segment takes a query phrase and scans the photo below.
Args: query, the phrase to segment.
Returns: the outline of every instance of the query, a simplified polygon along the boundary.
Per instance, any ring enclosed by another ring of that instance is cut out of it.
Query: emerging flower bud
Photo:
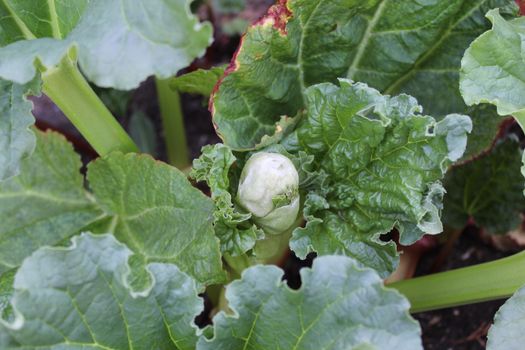
[[[253,155],[247,162],[241,174],[236,201],[244,208],[252,213],[254,221],[266,232],[272,234],[280,234],[289,228],[295,221],[299,210],[300,204],[298,189],[299,183],[298,173],[290,159],[278,153],[259,152]]]

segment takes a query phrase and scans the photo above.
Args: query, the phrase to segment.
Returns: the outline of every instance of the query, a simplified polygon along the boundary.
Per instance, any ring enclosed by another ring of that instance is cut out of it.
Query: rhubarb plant
[[[33,2],[18,0],[0,0],[0,146],[0,300],[0,349],[152,349],[422,349],[421,328],[408,313],[509,296],[524,284],[523,253],[500,261],[383,286],[383,281],[398,265],[400,246],[443,232],[442,211],[445,224],[461,226],[470,218],[498,234],[510,227],[494,221],[494,214],[503,213],[513,225],[523,205],[521,180],[500,183],[501,175],[518,167],[521,152],[512,137],[494,143],[499,124],[509,112],[519,119],[521,96],[503,92],[520,72],[518,43],[521,19],[513,19],[517,10],[513,0],[391,1],[386,0],[350,1],[279,0],[266,15],[247,29],[229,66],[174,76],[202,53],[211,42],[211,24],[199,22],[186,0],[89,0]],[[124,90],[133,89],[151,75],[155,80],[170,165],[142,153],[89,84]],[[190,170],[185,168],[187,159],[180,100],[181,91],[210,96],[211,119],[223,143],[205,146]],[[61,134],[36,130],[28,96],[45,93],[80,131],[99,156],[84,168],[80,156]],[[290,249],[300,260],[316,252],[312,266],[300,270],[301,286],[296,291],[287,286],[279,264]],[[517,65],[491,76],[497,66],[483,48],[485,40],[495,45]],[[513,304],[520,301],[520,291],[497,318],[491,342],[497,342]],[[200,329],[194,319],[205,312],[213,325]],[[487,188],[471,193],[470,184],[485,181]],[[488,10],[496,28],[483,35],[491,26],[483,16]],[[214,311],[205,308],[203,292],[214,305]],[[497,109],[472,103],[496,101]],[[198,182],[207,184],[209,193],[194,186]],[[467,51],[461,68],[462,52],[480,35]],[[497,84],[483,90],[484,81]],[[505,41],[494,34],[513,37]]]

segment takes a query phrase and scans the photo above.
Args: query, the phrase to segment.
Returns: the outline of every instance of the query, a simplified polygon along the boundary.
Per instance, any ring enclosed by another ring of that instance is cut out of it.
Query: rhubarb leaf
[[[38,94],[40,89],[38,79],[25,85],[21,85],[0,79],[0,147],[3,151],[0,154],[0,181],[7,179],[18,174],[20,170],[21,161],[30,156],[34,149],[36,141],[34,133],[30,130],[30,126],[34,123],[34,118],[31,112],[32,108],[32,103],[26,99],[26,94],[30,91],[34,94]]]
[[[444,200],[443,222],[454,229],[463,229],[470,217],[490,234],[504,234],[517,227],[522,221],[520,215],[525,209],[525,198],[523,194],[524,186],[523,179],[516,175],[522,166],[522,152],[518,141],[512,138],[508,138],[496,145],[491,152],[475,161],[459,167],[452,168],[445,177],[444,183],[447,193]]]
[[[525,287],[521,287],[510,299],[508,299],[498,311],[495,316],[494,323],[488,333],[487,350],[521,350],[525,341],[525,336],[522,331],[525,327]]]
[[[218,81],[224,73],[225,69],[224,67],[214,67],[208,70],[201,69],[173,78],[170,84],[171,88],[183,93],[199,94],[204,96],[209,97]]]
[[[56,66],[68,51],[72,44],[70,40],[66,39],[71,30],[75,27],[88,4],[88,0],[62,1],[50,1],[37,6],[31,1],[1,0],[0,5],[0,33],[5,34],[0,37],[0,78],[21,84],[25,84],[34,79],[37,72],[37,67],[45,69]]]
[[[502,115],[513,115],[519,119],[525,116],[525,63],[523,59],[521,49],[524,41],[525,21],[523,17],[509,21],[502,18],[497,9],[488,12],[487,16],[493,24],[493,28],[483,34],[473,42],[465,53],[462,62],[462,66],[460,87],[463,97],[468,105],[483,103],[490,103],[496,105],[498,113]]]
[[[14,285],[15,292],[11,302],[15,319],[11,321],[0,320],[0,348],[5,349],[32,349],[45,347],[52,349],[77,349],[82,348],[105,349],[173,349],[194,349],[197,338],[193,319],[203,310],[203,301],[198,297],[196,283],[174,265],[155,263],[147,265],[147,271],[152,277],[150,285],[144,290],[135,290],[129,283],[131,270],[127,260],[133,252],[110,236],[85,234],[73,238],[71,246],[66,248],[42,248],[26,259],[16,275]]]
[[[201,156],[193,162],[193,167],[190,177],[198,181],[205,181],[210,188],[212,198],[215,204],[214,221],[215,234],[221,241],[221,253],[227,253],[233,256],[238,256],[253,248],[257,240],[264,237],[263,231],[250,222],[251,214],[246,212],[233,203],[231,193],[235,193],[236,189],[231,188],[230,183],[230,171],[232,166],[237,160],[230,149],[222,144],[216,144],[203,147]]]
[[[333,1],[292,0],[276,5],[270,9],[267,16],[249,28],[230,66],[212,98],[212,111],[217,130],[226,145],[238,150],[253,149],[265,135],[273,135],[278,129],[276,125],[283,115],[293,117],[305,104],[305,92],[307,87],[320,82],[334,82],[341,76],[366,83],[384,93],[392,94],[407,93],[416,97],[426,112],[439,118],[449,113],[466,113],[467,109],[461,98],[458,87],[461,54],[472,40],[488,28],[489,24],[482,16],[486,11],[497,6],[510,15],[516,14],[517,7],[513,0],[478,0],[420,1],[402,0],[398,1],[378,0],[348,2],[341,0]],[[473,130],[481,135],[490,134],[484,143],[476,143],[476,148],[468,149],[468,155],[472,156],[489,147],[498,129],[495,125],[480,122]]]
[[[47,69],[55,66],[72,46],[77,46],[79,64],[87,78],[99,86],[128,90],[136,87],[150,75],[166,78],[173,76],[197,57],[203,54],[206,47],[210,44],[212,28],[208,23],[201,24],[191,12],[189,6],[190,0],[180,1],[161,0],[157,1],[133,0],[49,1],[41,6],[35,6],[31,1],[17,2],[10,0],[3,0],[0,4],[0,30],[9,34],[7,39],[2,39],[0,51],[0,77],[22,84],[32,80],[36,73],[36,67]]]
[[[0,46],[4,46],[11,43],[18,41],[44,37],[53,37],[59,39],[63,38],[74,28],[83,12],[89,0],[57,1],[50,1],[36,5],[33,1],[7,0],[2,0],[0,3],[0,26],[2,35],[0,37]]]
[[[70,40],[78,42],[79,48],[79,63],[83,71],[89,79],[99,86],[128,90],[136,87],[151,74],[161,78],[169,78],[188,65],[197,57],[202,55],[211,42],[212,26],[208,23],[200,23],[190,10],[190,0],[177,1],[163,0],[156,1],[144,0],[123,0],[117,1],[91,0],[81,20],[70,36]]]
[[[83,178],[79,172],[81,165],[80,158],[74,151],[72,146],[59,134],[50,132],[46,133],[36,132],[37,141],[36,149],[32,156],[22,161],[20,175],[0,183],[0,275],[8,270],[19,266],[26,257],[43,245],[54,245],[79,232],[82,228],[100,218],[102,213],[89,197],[83,186]]]
[[[408,315],[409,303],[405,298],[395,291],[384,287],[381,279],[373,270],[360,268],[358,263],[348,257],[334,256],[324,256],[314,260],[312,268],[305,268],[300,271],[302,282],[301,288],[297,291],[292,290],[282,281],[283,271],[274,266],[255,266],[244,271],[241,280],[234,281],[226,288],[226,297],[234,314],[227,314],[223,311],[216,315],[213,320],[214,335],[210,340],[201,335],[197,346],[197,350],[256,349],[401,349],[422,349],[419,325]]]
[[[157,262],[174,263],[183,271],[204,284],[220,283],[224,281],[219,243],[213,232],[213,216],[214,206],[212,201],[189,183],[184,174],[172,167],[145,155],[113,153],[88,165],[88,179],[97,201],[107,215],[113,218],[112,232],[118,240],[126,244],[134,252],[144,257],[147,262]]]
[[[295,229],[290,246],[301,259],[313,250],[321,254],[344,254],[354,258],[366,266],[373,267],[384,277],[395,268],[397,256],[394,242],[380,241],[380,235],[385,234],[395,227],[400,231],[400,242],[407,245],[420,238],[423,233],[436,234],[442,231],[440,215],[444,190],[439,181],[443,176],[449,164],[461,157],[466,146],[466,134],[472,129],[469,117],[453,114],[436,123],[432,117],[420,114],[421,108],[415,99],[404,94],[396,97],[383,96],[378,91],[363,84],[341,79],[338,86],[328,83],[312,86],[307,91],[307,117],[296,131],[297,148],[315,156],[318,166],[328,174],[328,186],[310,189],[305,204],[305,218],[309,221],[306,227]]]

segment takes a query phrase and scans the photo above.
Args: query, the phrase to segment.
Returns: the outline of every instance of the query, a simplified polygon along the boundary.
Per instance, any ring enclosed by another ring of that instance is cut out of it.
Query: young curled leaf
[[[295,229],[290,246],[301,258],[313,250],[321,254],[343,254],[351,256],[365,265],[373,267],[383,275],[387,275],[395,266],[397,257],[395,246],[392,242],[384,242],[379,239],[380,235],[388,233],[393,227],[398,228],[401,234],[400,241],[406,245],[420,238],[423,233],[436,234],[442,231],[440,216],[444,191],[439,181],[450,164],[462,156],[466,143],[466,134],[471,131],[472,124],[466,115],[449,115],[437,123],[432,117],[421,114],[421,108],[415,99],[406,95],[394,97],[385,96],[363,84],[341,79],[338,86],[331,84],[319,84],[307,89],[307,117],[290,138],[296,138],[290,151],[301,150],[314,155],[316,163],[329,177],[323,186],[311,189],[305,203],[305,217],[308,221],[307,227]]]
[[[233,203],[231,192],[235,191],[230,187],[230,171],[232,166],[237,160],[230,148],[222,144],[216,144],[203,147],[201,156],[193,162],[193,169],[189,176],[197,181],[203,181],[207,183],[211,191],[211,196],[215,204],[214,219],[214,227],[216,236],[221,240],[221,253],[227,253],[233,256],[237,256],[242,254],[253,248],[257,240],[264,238],[264,233],[252,223],[250,221],[252,215]]]

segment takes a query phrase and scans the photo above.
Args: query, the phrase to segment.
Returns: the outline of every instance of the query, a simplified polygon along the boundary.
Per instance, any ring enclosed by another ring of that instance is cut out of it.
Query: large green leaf
[[[190,0],[177,1],[169,0],[110,0],[92,0],[79,24],[70,35],[71,40],[78,42],[79,48],[79,62],[82,69],[89,79],[100,86],[128,89],[135,88],[150,75],[155,75],[161,78],[169,78],[188,65],[197,57],[203,54],[206,48],[211,42],[212,27],[209,23],[200,24],[195,15],[190,12]]]
[[[489,27],[483,16],[484,12],[493,7],[502,7],[507,13],[516,13],[516,6],[513,0],[455,0],[447,1],[377,0],[357,1],[339,0],[335,1],[291,0],[273,7],[265,18],[249,28],[235,57],[212,99],[214,119],[218,132],[226,144],[235,149],[253,149],[264,135],[272,135],[276,130],[276,124],[283,115],[294,116],[305,104],[304,92],[307,87],[320,82],[334,82],[339,77],[346,77],[369,84],[382,92],[393,94],[405,92],[415,96],[428,113],[441,117],[450,112],[465,113],[466,109],[458,90],[460,57],[471,40]],[[469,150],[469,154],[474,154],[489,146],[496,131],[494,125],[479,124],[479,134],[486,134],[489,125],[491,137],[475,149]]]
[[[134,251],[144,257],[149,262],[159,262],[174,263],[183,271],[205,284],[223,282],[224,277],[218,240],[214,235],[212,224],[214,208],[213,202],[198,190],[192,187],[184,175],[177,169],[145,155],[115,153],[91,163],[88,168],[88,179],[97,201],[108,216],[112,217],[111,232]]]
[[[449,115],[437,123],[432,117],[420,114],[421,108],[415,99],[406,95],[391,97],[381,95],[378,91],[360,83],[354,84],[350,80],[341,79],[339,87],[328,83],[311,86],[307,92],[307,117],[296,131],[297,145],[293,146],[315,155],[317,164],[329,175],[329,183],[323,187],[311,189],[306,199],[305,215],[309,222],[307,226],[296,230],[291,241],[291,248],[302,258],[312,250],[322,254],[345,254],[353,257],[366,266],[373,267],[383,275],[390,273],[395,266],[396,254],[395,244],[380,241],[380,235],[387,233],[394,227],[399,229],[401,242],[407,244],[419,239],[423,233],[435,234],[443,231],[440,219],[441,202],[444,191],[439,182],[450,163],[462,156],[466,142],[466,133],[470,131],[471,123],[468,117],[460,115]]]
[[[36,73],[36,66],[47,68],[55,66],[71,46],[78,46],[78,58],[81,68],[88,78],[99,86],[119,88],[124,90],[136,87],[150,75],[156,75],[162,78],[173,76],[178,70],[185,67],[196,57],[203,54],[211,39],[211,26],[207,24],[200,24],[189,8],[189,0],[180,1],[164,0],[153,1],[143,0],[100,0],[48,1],[37,6],[31,0],[1,0],[0,5],[0,31],[6,32],[6,39],[2,39],[0,51],[0,77],[22,84],[32,80]]]
[[[26,100],[25,96],[29,90],[37,94],[39,90],[39,82],[36,80],[25,85],[21,85],[0,79],[0,149],[3,149],[0,153],[0,181],[7,179],[19,173],[21,161],[26,158],[33,152],[35,145],[35,137],[33,133],[29,128],[34,122],[34,118],[31,112],[32,108],[32,103]]]
[[[487,350],[521,350],[525,341],[525,336],[523,332],[525,328],[525,287],[521,287],[510,299],[509,298],[496,314],[493,326],[489,329],[487,346]]]
[[[445,177],[444,184],[447,191],[444,202],[443,220],[445,224],[457,229],[463,228],[469,218],[473,218],[476,223],[490,233],[497,234],[503,234],[513,229],[521,223],[520,213],[525,210],[525,198],[523,194],[524,185],[523,180],[518,175],[521,165],[522,152],[518,141],[510,137],[496,146],[491,152],[475,161],[460,167],[453,168]]]
[[[462,61],[461,92],[467,104],[490,103],[496,105],[499,115],[513,115],[517,117],[525,117],[525,64],[522,54],[522,46],[524,41],[525,25],[525,18],[519,18],[508,22],[503,19],[497,10],[488,11],[487,16],[493,24],[493,29],[486,32],[473,42],[466,52]]]
[[[37,144],[36,149],[32,156],[22,161],[20,175],[0,183],[0,275],[9,269],[19,266],[25,257],[44,245],[54,245],[71,236],[90,223],[101,217],[102,213],[89,197],[83,186],[83,178],[79,172],[81,165],[79,156],[75,154],[72,146],[60,134],[37,132]]]
[[[73,244],[67,248],[42,248],[27,259],[16,274],[14,286],[15,290],[12,302],[15,318],[12,322],[0,321],[0,348],[5,349],[88,349],[195,349],[196,329],[192,320],[203,310],[203,302],[198,296],[195,282],[173,265],[156,263],[146,266],[153,281],[146,290],[135,290],[129,285],[130,273],[128,259],[132,253],[128,248],[118,242],[110,235],[99,235],[84,234],[73,239]]]
[[[198,343],[197,350],[212,349],[216,350],[259,349],[362,349],[422,349],[419,326],[408,314],[409,302],[398,293],[384,287],[381,278],[372,270],[359,268],[355,261],[346,257],[326,256],[315,259],[311,269],[307,268],[301,270],[302,287],[298,291],[290,290],[282,280],[283,272],[275,266],[257,266],[247,269],[242,275],[242,279],[234,282],[226,288],[226,297],[235,314],[231,315],[221,312],[214,317],[214,337],[210,339],[201,338]]]

